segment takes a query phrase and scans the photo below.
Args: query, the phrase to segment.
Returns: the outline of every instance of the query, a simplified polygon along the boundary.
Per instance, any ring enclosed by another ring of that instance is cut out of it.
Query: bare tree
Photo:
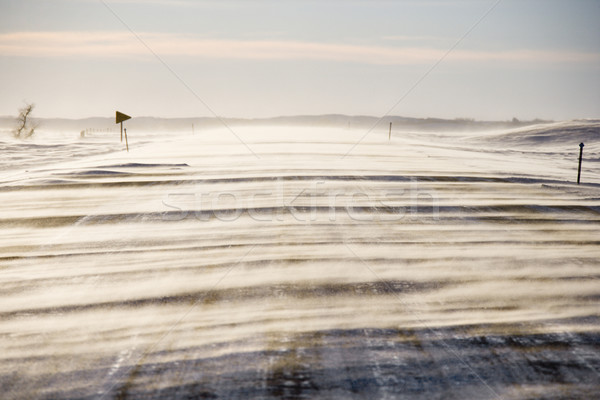
[[[34,133],[37,126],[36,125],[32,125],[30,119],[28,119],[36,104],[30,103],[26,103],[25,107],[19,109],[19,114],[17,118],[17,124],[18,124],[13,133],[14,136],[18,138],[26,138],[31,137]]]

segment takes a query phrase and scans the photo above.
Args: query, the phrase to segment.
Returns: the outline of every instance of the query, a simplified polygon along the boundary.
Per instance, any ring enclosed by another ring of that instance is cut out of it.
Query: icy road
[[[3,138],[0,171],[0,395],[2,399],[311,399],[593,399],[600,391],[600,122],[580,121],[485,133],[441,133],[395,132],[390,142],[385,131],[373,132],[360,141],[365,131],[301,127],[235,128],[236,137],[226,129],[168,136],[129,132],[129,154],[114,136],[53,140],[49,134],[25,143]],[[578,146],[586,142],[581,185],[576,185]]]

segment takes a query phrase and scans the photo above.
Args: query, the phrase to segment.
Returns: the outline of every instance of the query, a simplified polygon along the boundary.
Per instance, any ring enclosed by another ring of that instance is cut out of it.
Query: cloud
[[[437,36],[421,35],[389,35],[387,36],[382,36],[381,39],[387,41],[426,41],[430,42],[434,41],[439,42],[449,42],[453,43],[457,41],[458,38],[446,37]]]
[[[167,56],[198,57],[210,59],[283,60],[315,60],[387,65],[430,64],[442,58],[447,50],[438,48],[422,47],[375,46],[332,43],[274,40],[242,40],[203,38],[193,35],[162,33],[140,33],[139,37],[158,55]],[[130,32],[17,32],[0,34],[0,56],[37,57],[128,57],[150,56],[148,49]],[[530,62],[561,63],[600,62],[600,53],[594,53],[532,50],[482,51],[456,49],[447,56],[446,62]]]

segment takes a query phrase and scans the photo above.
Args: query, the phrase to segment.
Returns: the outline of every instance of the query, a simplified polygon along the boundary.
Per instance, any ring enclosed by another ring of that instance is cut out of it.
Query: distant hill
[[[320,115],[284,116],[279,117],[254,119],[202,117],[194,118],[178,118],[134,117],[125,123],[128,128],[149,131],[192,131],[192,124],[196,130],[224,127],[224,123],[229,126],[259,126],[280,125],[311,126],[368,129],[387,129],[392,121],[394,129],[439,131],[444,130],[467,130],[471,131],[504,128],[515,128],[552,121],[535,120],[531,121],[479,121],[467,119],[414,118],[398,116],[387,116],[383,118],[371,116],[352,116],[337,114]],[[77,132],[90,129],[99,130],[115,128],[114,117],[91,117],[82,119],[44,118],[32,118],[34,122],[39,123],[40,129],[46,130],[69,131]],[[15,117],[4,116],[0,118],[0,129],[11,129],[15,124]]]
[[[600,120],[590,120],[580,120],[566,121],[525,126],[507,130],[496,134],[485,134],[475,139],[482,141],[516,147],[527,146],[534,146],[538,148],[545,145],[565,144],[568,143],[577,145],[581,141],[588,145],[594,143],[600,143]]]

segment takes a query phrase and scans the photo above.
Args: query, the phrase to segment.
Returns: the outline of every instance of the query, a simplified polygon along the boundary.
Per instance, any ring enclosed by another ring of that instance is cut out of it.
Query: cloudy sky
[[[77,118],[114,115],[115,108],[134,116],[186,117],[191,116],[264,117],[286,115],[343,113],[381,116],[387,114],[420,117],[495,119],[564,119],[600,117],[600,1],[569,0],[355,1],[305,1],[97,0],[0,0],[0,115],[13,115],[25,101],[37,103],[36,116]]]

